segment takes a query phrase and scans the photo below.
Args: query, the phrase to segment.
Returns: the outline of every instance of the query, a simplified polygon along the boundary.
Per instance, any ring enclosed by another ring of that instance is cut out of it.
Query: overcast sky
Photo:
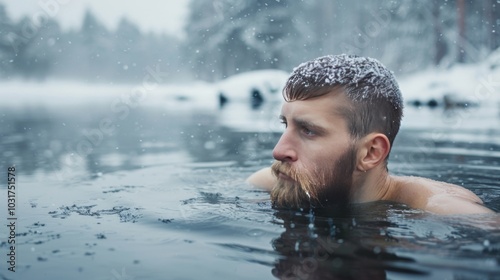
[[[30,17],[44,10],[42,3],[47,3],[45,5],[53,16],[61,25],[63,29],[76,28],[80,28],[86,8],[92,10],[99,20],[111,29],[115,28],[120,18],[125,16],[139,26],[143,31],[163,32],[177,36],[182,37],[184,33],[183,29],[188,13],[188,6],[189,0],[20,0],[0,0],[5,6],[9,16],[13,19],[16,20],[25,15]],[[52,4],[57,3],[57,8]]]

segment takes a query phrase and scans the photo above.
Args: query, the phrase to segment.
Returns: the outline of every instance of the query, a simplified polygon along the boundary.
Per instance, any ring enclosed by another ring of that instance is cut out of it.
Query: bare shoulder
[[[257,171],[251,175],[247,178],[246,182],[254,186],[265,190],[270,191],[276,183],[276,179],[272,173],[270,166],[262,169]]]
[[[413,190],[408,192],[411,196],[406,196],[409,205],[436,214],[468,214],[493,213],[493,211],[484,206],[481,199],[471,191],[461,186],[419,177],[400,177],[397,179],[405,185],[400,189]]]

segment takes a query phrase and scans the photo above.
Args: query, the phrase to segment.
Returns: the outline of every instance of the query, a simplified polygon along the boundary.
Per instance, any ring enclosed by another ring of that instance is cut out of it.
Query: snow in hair
[[[288,82],[288,87],[299,88],[306,90],[311,87],[318,88],[330,88],[336,86],[342,86],[347,89],[346,94],[354,101],[370,100],[373,98],[387,98],[391,103],[400,105],[402,102],[401,94],[398,85],[392,72],[376,59],[344,54],[339,55],[331,55],[320,57],[310,61],[301,64],[293,70]],[[348,90],[356,88],[358,89],[355,91]],[[362,87],[361,91],[358,86]]]

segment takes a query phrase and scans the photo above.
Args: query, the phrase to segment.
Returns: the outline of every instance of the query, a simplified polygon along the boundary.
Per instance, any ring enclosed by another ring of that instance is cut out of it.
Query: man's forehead
[[[322,96],[305,100],[300,100],[285,102],[282,106],[281,111],[281,115],[285,117],[290,116],[305,118],[309,116],[316,118],[320,116],[328,117],[329,116],[335,116],[333,117],[343,116],[346,108],[350,107],[349,101],[345,97],[341,95],[337,95],[333,96],[329,94]]]

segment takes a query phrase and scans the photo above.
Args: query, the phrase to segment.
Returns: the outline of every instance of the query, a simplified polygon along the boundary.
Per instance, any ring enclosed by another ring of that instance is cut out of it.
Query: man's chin
[[[274,209],[304,209],[312,207],[310,199],[304,190],[300,186],[300,185],[293,181],[279,179],[277,185],[275,185],[271,191],[271,199]]]
[[[344,187],[332,188],[329,189],[336,189],[336,192],[322,192],[315,194],[322,199],[317,199],[316,196],[309,196],[300,184],[293,181],[278,179],[278,183],[273,188],[270,194],[273,208],[278,209],[294,209],[298,210],[302,209],[319,208],[325,208],[349,205],[349,199],[348,192],[342,192],[339,190],[348,190]]]

